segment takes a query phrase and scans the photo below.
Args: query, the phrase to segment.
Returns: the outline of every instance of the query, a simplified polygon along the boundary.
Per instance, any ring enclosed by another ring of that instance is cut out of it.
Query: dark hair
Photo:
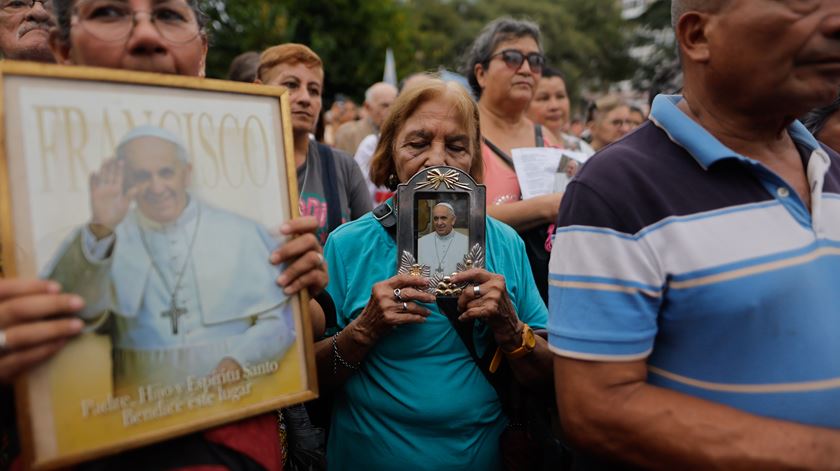
[[[70,36],[72,11],[77,0],[53,0],[53,7],[59,32],[60,39],[65,42],[69,41]],[[201,9],[199,5],[199,0],[185,0],[194,12],[200,31],[203,33],[207,21],[207,17]]]
[[[255,51],[249,51],[236,56],[233,60],[230,65],[228,73],[228,79],[233,81],[253,83],[257,76],[257,72],[260,62],[260,53]]]
[[[484,27],[469,49],[463,61],[462,74],[466,76],[475,96],[480,98],[482,90],[477,81],[475,73],[475,66],[480,63],[485,69],[493,52],[500,43],[512,39],[516,39],[528,36],[533,38],[542,52],[540,41],[541,33],[538,25],[530,21],[524,20],[516,20],[509,17],[501,17],[491,22]]]
[[[543,66],[541,78],[552,78],[556,77],[561,79],[565,81],[565,77],[563,75],[559,70],[549,66]]]
[[[822,129],[829,117],[840,109],[840,95],[833,102],[828,105],[818,108],[812,110],[802,117],[801,121],[812,134],[816,136]]]

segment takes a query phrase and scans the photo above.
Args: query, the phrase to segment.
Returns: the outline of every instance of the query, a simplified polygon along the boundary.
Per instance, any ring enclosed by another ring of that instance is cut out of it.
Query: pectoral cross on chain
[[[161,316],[170,318],[173,336],[178,334],[178,322],[181,316],[186,315],[188,311],[184,308],[178,307],[175,301],[173,300],[168,310],[162,311]]]

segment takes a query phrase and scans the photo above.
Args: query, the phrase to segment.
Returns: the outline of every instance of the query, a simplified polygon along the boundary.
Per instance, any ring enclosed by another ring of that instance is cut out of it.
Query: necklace
[[[438,261],[438,265],[435,271],[440,274],[443,273],[443,269],[442,264],[445,259],[448,252],[451,246],[454,241],[454,236],[450,237],[450,241],[441,257],[440,252],[438,245],[438,241],[441,237],[435,234],[435,239],[436,254]]]
[[[162,311],[161,317],[170,317],[173,336],[178,334],[178,324],[180,317],[187,315],[188,313],[187,309],[177,306],[177,296],[182,281],[192,255],[192,250],[196,240],[201,217],[201,209],[198,205],[197,210],[196,222],[192,237],[188,247],[188,252],[180,272],[176,272],[176,280],[175,285],[170,291],[162,271],[156,262],[152,254],[147,241],[145,231],[141,226],[139,227],[142,243],[155,271],[161,280],[170,297],[169,309]]]

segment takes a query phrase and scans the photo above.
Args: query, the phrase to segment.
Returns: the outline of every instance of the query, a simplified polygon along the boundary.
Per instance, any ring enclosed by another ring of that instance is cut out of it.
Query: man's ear
[[[69,39],[67,42],[61,37],[59,28],[57,26],[53,26],[50,30],[49,39],[48,37],[49,46],[52,51],[57,64],[66,65],[72,64],[70,57],[70,48]]]
[[[713,15],[701,12],[691,11],[682,15],[678,21],[675,33],[683,59],[698,63],[705,63],[709,61],[710,56],[709,39],[708,32]]]

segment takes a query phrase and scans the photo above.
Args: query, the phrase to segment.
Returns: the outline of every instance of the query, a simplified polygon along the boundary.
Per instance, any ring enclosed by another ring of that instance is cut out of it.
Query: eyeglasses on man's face
[[[627,119],[617,119],[619,118],[609,121],[610,125],[615,128],[619,128],[623,126],[630,128],[638,127],[642,123],[639,123],[633,120]]]
[[[155,5],[151,11],[135,11],[131,9],[127,2],[114,0],[92,0],[80,2],[76,8],[72,19],[73,25],[77,24],[93,36],[102,41],[122,41],[127,39],[144,14],[163,38],[174,43],[186,43],[196,38],[200,32],[198,24],[192,9],[186,2],[173,0]]]
[[[14,14],[26,11],[34,7],[35,3],[41,3],[43,8],[48,11],[51,11],[52,7],[52,0],[0,0],[0,11],[9,14]]]
[[[500,57],[508,67],[514,70],[519,70],[525,60],[527,59],[531,71],[535,73],[541,73],[545,63],[545,58],[541,53],[534,52],[526,54],[521,51],[514,49],[506,49],[504,50],[492,55],[488,58],[488,62],[496,57]]]

